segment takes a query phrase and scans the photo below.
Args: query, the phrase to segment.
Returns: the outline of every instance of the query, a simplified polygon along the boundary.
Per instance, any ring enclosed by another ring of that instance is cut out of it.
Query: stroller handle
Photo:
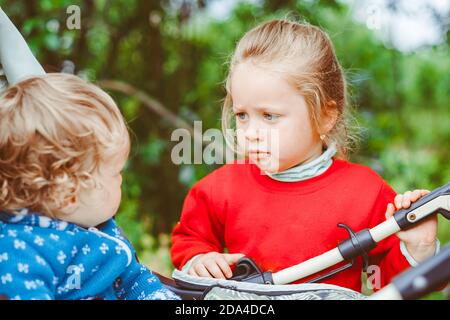
[[[434,190],[414,203],[408,208],[399,210],[389,219],[371,229],[366,229],[357,233],[350,239],[345,240],[337,247],[323,254],[305,261],[297,265],[282,270],[272,274],[273,284],[287,284],[302,279],[315,273],[319,272],[345,260],[349,261],[360,255],[364,254],[375,247],[377,243],[394,234],[402,230],[406,230],[418,224],[425,218],[440,212],[446,219],[450,219],[450,183]]]

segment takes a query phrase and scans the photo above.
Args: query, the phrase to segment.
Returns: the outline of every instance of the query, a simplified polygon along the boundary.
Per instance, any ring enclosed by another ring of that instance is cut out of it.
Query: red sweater
[[[223,252],[226,247],[229,253],[242,253],[251,258],[265,271],[275,272],[300,263],[334,248],[348,236],[347,231],[337,227],[337,223],[345,223],[356,231],[372,227],[384,221],[387,204],[393,202],[396,192],[374,171],[368,167],[333,158],[332,166],[321,175],[299,182],[279,182],[261,173],[260,169],[254,164],[227,164],[216,170],[196,183],[188,194],[184,204],[180,221],[173,229],[171,255],[175,267],[181,269],[184,264],[197,254],[211,252]],[[399,239],[394,235],[379,243],[370,253],[370,264],[377,264],[380,268],[381,287],[390,282],[392,277],[410,266],[400,250]],[[357,259],[356,267],[349,269],[322,282],[333,284],[361,291],[361,281],[362,259]],[[312,278],[312,276],[298,281],[300,283]]]

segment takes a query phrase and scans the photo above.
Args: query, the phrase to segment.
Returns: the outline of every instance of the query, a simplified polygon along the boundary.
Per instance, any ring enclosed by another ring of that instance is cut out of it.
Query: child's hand
[[[209,252],[211,253],[204,254],[196,258],[193,262],[189,270],[188,269],[188,274],[195,276],[206,277],[210,277],[224,279],[232,277],[232,273],[230,265],[234,264],[241,258],[245,256],[242,254],[223,254],[216,252]]]
[[[406,248],[413,258],[416,261],[420,263],[433,255],[436,249],[437,221],[437,215],[430,216],[422,221],[416,226],[406,231],[401,231],[396,234],[405,244]],[[388,219],[393,216],[396,211],[403,208],[408,208],[411,204],[431,191],[421,189],[421,190],[408,191],[403,194],[399,194],[394,198],[395,206],[392,203],[388,204],[386,212],[386,218]]]

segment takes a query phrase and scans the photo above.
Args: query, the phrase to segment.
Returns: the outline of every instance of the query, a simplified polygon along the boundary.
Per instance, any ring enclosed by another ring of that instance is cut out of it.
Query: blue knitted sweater
[[[95,228],[86,229],[76,225],[22,210],[21,214],[15,215],[0,211],[0,299],[106,299],[110,300],[121,299],[143,300],[156,299],[179,299],[177,295],[166,289],[155,275],[138,261],[133,247],[112,218],[99,229]]]

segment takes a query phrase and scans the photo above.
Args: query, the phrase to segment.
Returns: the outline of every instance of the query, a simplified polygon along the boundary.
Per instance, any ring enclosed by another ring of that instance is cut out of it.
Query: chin
[[[263,171],[270,174],[274,174],[280,172],[278,164],[278,162],[271,159],[266,159],[268,160],[263,160],[255,161],[255,164]]]

